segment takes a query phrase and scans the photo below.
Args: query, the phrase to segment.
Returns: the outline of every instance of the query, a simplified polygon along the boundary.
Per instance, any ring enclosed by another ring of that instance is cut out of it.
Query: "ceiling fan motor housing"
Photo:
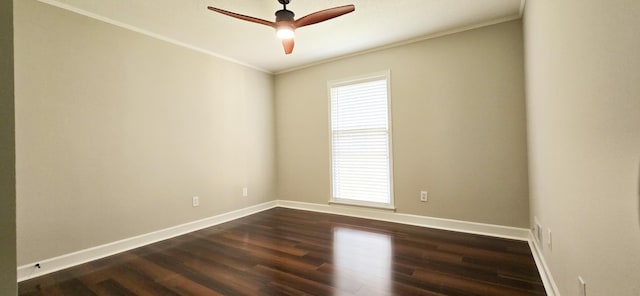
[[[285,21],[293,21],[295,16],[295,15],[292,11],[284,9],[282,10],[278,10],[275,14],[276,18],[276,22]]]

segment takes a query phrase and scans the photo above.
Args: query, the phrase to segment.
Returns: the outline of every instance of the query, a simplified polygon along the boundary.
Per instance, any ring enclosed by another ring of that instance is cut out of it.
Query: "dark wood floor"
[[[19,295],[546,295],[527,243],[523,242],[370,220],[279,208],[275,208],[264,212],[206,229],[19,283]]]

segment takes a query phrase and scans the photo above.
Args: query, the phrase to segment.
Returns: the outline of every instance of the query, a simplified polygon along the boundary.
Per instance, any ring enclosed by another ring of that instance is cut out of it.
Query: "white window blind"
[[[372,76],[347,82],[333,82],[329,83],[330,91],[332,178],[332,201],[368,205],[392,207],[391,158],[389,116],[388,73]]]

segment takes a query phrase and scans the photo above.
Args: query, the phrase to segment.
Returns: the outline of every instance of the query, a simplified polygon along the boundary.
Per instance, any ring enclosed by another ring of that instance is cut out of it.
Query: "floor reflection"
[[[345,291],[359,295],[386,295],[391,294],[391,277],[392,243],[390,236],[383,234],[348,228],[338,227],[333,229],[333,263],[335,268],[334,273],[334,282],[335,286],[338,290]]]

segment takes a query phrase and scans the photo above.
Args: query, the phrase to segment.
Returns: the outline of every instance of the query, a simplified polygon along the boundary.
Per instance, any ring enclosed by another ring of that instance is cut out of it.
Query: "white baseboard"
[[[277,203],[275,200],[264,203],[221,214],[203,219],[183,224],[153,232],[82,250],[52,258],[24,265],[18,267],[17,274],[18,282],[26,280],[84,263],[102,258],[139,247],[212,226],[233,220],[256,213],[276,207]],[[36,268],[36,264],[40,264],[40,268]]]
[[[498,237],[525,241],[529,240],[529,229],[497,225],[431,217],[391,212],[387,210],[378,210],[369,208],[349,206],[344,206],[336,204],[322,204],[308,203],[293,201],[277,200],[277,206],[287,208],[335,214],[398,223],[439,229]]]
[[[529,231],[529,240],[528,240],[533,257],[542,280],[547,294],[549,296],[561,296],[550,271],[543,256],[542,251],[533,233],[534,232]]]
[[[528,229],[439,218],[397,213],[388,211],[331,204],[332,205],[299,202],[295,201],[275,200],[187,223],[110,243],[20,266],[17,271],[18,282],[33,278],[91,261],[198,230],[240,218],[276,207],[304,210],[384,221],[468,233],[519,240],[528,242],[545,287],[548,296],[560,296],[560,295],[533,235]],[[35,268],[36,264],[40,264],[40,268]]]

